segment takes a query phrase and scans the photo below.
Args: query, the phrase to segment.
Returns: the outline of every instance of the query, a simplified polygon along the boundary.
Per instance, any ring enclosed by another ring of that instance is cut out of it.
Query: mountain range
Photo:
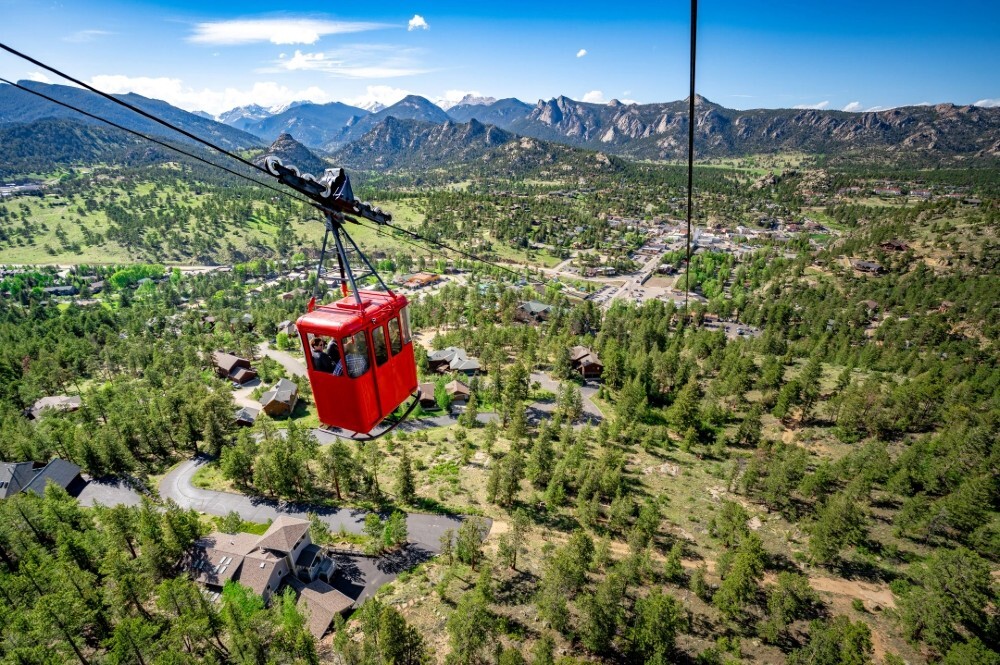
[[[486,152],[524,137],[634,159],[672,160],[685,157],[688,120],[686,100],[658,104],[585,103],[562,96],[530,105],[516,99],[468,98],[446,110],[415,94],[375,112],[337,102],[326,104],[299,102],[282,108],[242,107],[223,114],[218,121],[134,94],[115,96],[230,150],[260,149],[287,135],[308,148],[358,168],[398,168],[486,158]],[[740,156],[759,153],[798,152],[850,158],[938,162],[944,159],[997,159],[1000,155],[1000,109],[946,104],[861,113],[790,109],[733,110],[700,97],[696,98],[696,153],[699,158]],[[186,143],[188,139],[105,99],[79,88],[22,81],[21,85],[136,130]],[[14,126],[55,118],[92,126],[95,122],[12,86],[0,85],[0,129],[7,133]],[[46,134],[71,135],[76,143],[100,136],[101,152],[108,152],[114,133],[71,132],[67,126],[49,126]],[[45,155],[44,141],[33,147],[20,131],[18,149],[33,160]],[[71,152],[88,154],[82,147]]]
[[[861,113],[804,109],[729,109],[698,96],[696,100],[696,150],[699,157],[726,157],[786,151],[888,158],[901,154],[926,158],[963,156],[994,158],[1000,156],[1000,109],[947,104],[908,107]],[[331,152],[357,140],[386,118],[437,123],[478,121],[520,135],[640,159],[678,159],[686,155],[688,100],[650,104],[625,104],[616,100],[603,104],[581,102],[562,96],[531,105],[516,99],[468,98],[446,110],[421,97],[412,95],[375,113],[337,104],[321,105],[308,115],[308,128],[296,129],[306,118],[302,105],[278,115],[282,127],[310,148]],[[277,136],[273,126],[260,125],[244,128],[268,141]]]

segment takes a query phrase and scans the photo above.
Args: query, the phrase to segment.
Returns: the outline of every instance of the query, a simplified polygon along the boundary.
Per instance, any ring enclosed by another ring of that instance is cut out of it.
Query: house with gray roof
[[[548,319],[553,309],[551,305],[548,305],[535,300],[530,300],[520,304],[516,309],[514,315],[516,320],[525,323],[537,323]]]
[[[449,347],[441,350],[435,351],[428,355],[428,361],[430,370],[438,373],[445,374],[449,372],[459,372],[471,376],[481,373],[482,369],[478,360],[469,357],[464,349],[453,347]]]
[[[238,426],[249,427],[253,426],[259,413],[260,410],[245,406],[237,409],[235,416],[235,421]]]
[[[35,474],[33,462],[19,462],[17,463],[0,463],[0,500],[18,493],[28,484]]]
[[[56,458],[44,465],[37,468],[33,462],[8,463],[0,463],[0,499],[9,497],[20,492],[32,492],[40,496],[44,494],[47,484],[51,482],[71,492],[79,489],[84,482],[80,476],[80,467],[68,461]]]
[[[291,415],[297,403],[298,397],[298,388],[295,383],[287,379],[282,378],[269,390],[261,395],[259,400],[265,413],[272,417],[285,417]]]
[[[30,419],[35,419],[39,418],[43,411],[49,409],[69,412],[78,410],[82,405],[82,400],[80,396],[55,395],[41,398],[34,403],[27,411],[26,414]]]

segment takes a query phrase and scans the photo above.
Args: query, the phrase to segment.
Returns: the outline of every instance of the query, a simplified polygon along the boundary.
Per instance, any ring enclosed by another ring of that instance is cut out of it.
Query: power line
[[[690,289],[691,271],[691,238],[693,195],[693,170],[695,127],[695,105],[697,14],[697,0],[691,0],[690,51],[690,79],[689,102],[687,193],[687,210],[686,214],[687,230],[685,287],[685,309],[687,309]]]
[[[45,94],[0,77],[0,82],[7,84],[88,117],[176,152],[202,163],[222,170],[226,172],[244,179],[282,195],[287,196],[298,202],[314,205],[309,201],[296,197],[286,190],[281,189],[270,184],[256,180],[244,174],[215,163],[200,156],[150,136],[84,110],[65,102],[59,100]]]

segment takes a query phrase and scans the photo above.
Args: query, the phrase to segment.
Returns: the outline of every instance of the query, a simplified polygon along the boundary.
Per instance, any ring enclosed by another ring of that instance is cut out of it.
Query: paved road
[[[286,352],[271,347],[269,342],[265,341],[259,347],[259,352],[271,358],[281,364],[290,376],[298,375],[303,376],[307,375],[304,360],[298,358]]]
[[[597,394],[598,384],[589,380],[585,385],[580,387],[583,407],[583,414],[580,422],[574,426],[580,428],[587,424],[598,425],[604,419],[604,415],[591,398]],[[546,374],[539,372],[532,372],[529,379],[533,382],[538,382],[543,389],[558,394],[561,389],[561,384]],[[536,402],[528,407],[530,411],[534,411],[540,414],[544,413],[550,415],[554,412],[556,407],[555,402]]]
[[[282,514],[307,519],[307,513],[314,512],[335,532],[343,528],[347,532],[361,534],[366,511],[355,509],[332,509],[247,496],[239,494],[201,489],[193,486],[190,481],[198,468],[207,462],[207,458],[197,458],[183,462],[166,475],[160,483],[159,489],[162,499],[170,498],[183,507],[222,517],[234,510],[245,520],[264,524]],[[411,543],[435,553],[440,551],[439,539],[447,528],[457,529],[462,520],[454,516],[411,513],[406,518]]]
[[[98,504],[109,507],[117,505],[138,506],[142,500],[138,491],[121,479],[108,478],[110,479],[91,479],[77,496],[79,503],[85,506],[92,507]]]

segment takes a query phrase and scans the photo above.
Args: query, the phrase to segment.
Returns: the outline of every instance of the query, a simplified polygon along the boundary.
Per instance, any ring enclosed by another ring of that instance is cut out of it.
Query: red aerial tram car
[[[298,319],[296,323],[307,359],[308,374],[320,420],[325,424],[354,432],[367,433],[373,430],[411,396],[417,388],[417,377],[405,295],[362,290],[358,294],[360,302],[350,295],[328,305],[318,306]],[[316,339],[331,361],[331,369],[318,367],[313,350]]]
[[[329,169],[318,179],[309,174],[300,174],[294,166],[285,166],[273,155],[265,161],[267,169],[281,181],[317,201],[326,218],[326,230],[316,280],[320,283],[329,238],[333,236],[340,276],[341,298],[327,305],[315,306],[315,297],[310,303],[308,312],[300,317],[296,324],[306,357],[308,375],[320,421],[329,427],[349,431],[354,438],[376,438],[385,434],[401,422],[417,404],[417,375],[406,298],[388,288],[342,225],[347,221],[355,221],[348,214],[358,215],[378,224],[388,224],[392,216],[354,199],[349,179],[343,169]],[[381,427],[410,397],[411,403],[402,416]],[[349,260],[348,247],[363,265],[362,273],[356,273]],[[365,279],[374,280],[379,288],[359,288],[358,283]]]

